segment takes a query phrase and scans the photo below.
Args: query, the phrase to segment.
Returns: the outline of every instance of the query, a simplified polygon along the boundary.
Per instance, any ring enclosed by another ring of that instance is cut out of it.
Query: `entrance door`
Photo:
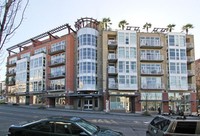
[[[84,110],[92,110],[93,108],[93,103],[92,99],[85,99],[84,102]]]

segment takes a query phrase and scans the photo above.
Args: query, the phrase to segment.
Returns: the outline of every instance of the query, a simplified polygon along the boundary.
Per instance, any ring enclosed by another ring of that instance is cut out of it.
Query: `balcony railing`
[[[50,49],[49,51],[49,55],[53,55],[58,53],[65,52],[65,46],[59,46],[55,49]]]
[[[117,40],[108,40],[108,45],[117,45]]]
[[[49,78],[64,78],[65,76],[65,72],[56,72],[58,73],[53,73],[49,74]]]
[[[113,67],[108,67],[108,74],[117,74],[117,68]]]
[[[141,89],[164,89],[164,84],[142,84],[141,87]]]
[[[51,91],[61,91],[65,89],[65,86],[57,85],[54,86],[56,87],[48,87],[48,89],[46,90]]]
[[[143,47],[156,48],[162,48],[163,47],[163,43],[160,43],[150,44],[143,42],[141,42],[140,45],[141,49]]]
[[[12,71],[8,71],[6,75],[9,76],[17,74],[16,73],[16,71],[14,70],[10,70]]]
[[[7,84],[8,86],[15,85],[15,80],[11,80],[13,81],[8,81]]]
[[[194,48],[194,44],[192,43],[186,43],[186,48],[189,50]]]
[[[65,59],[64,58],[60,58],[60,59],[53,60],[49,62],[50,66],[58,65],[63,64],[65,63]]]
[[[108,48],[112,49],[116,49],[117,47],[117,40],[108,40]]]
[[[140,60],[144,60],[153,61],[163,61],[164,59],[163,55],[141,55],[140,58]]]
[[[187,58],[187,62],[194,62],[195,60],[195,58],[191,56],[188,56]]]
[[[111,54],[112,53],[108,54],[108,60],[117,59],[117,55],[113,53]]]
[[[109,83],[108,85],[109,89],[117,89],[118,88],[118,84],[116,83]]]
[[[13,63],[7,63],[6,66],[9,67],[16,66],[16,62],[11,62]]]
[[[187,70],[188,76],[194,76],[195,74],[195,70]]]
[[[188,90],[196,90],[196,85],[194,84],[188,84]]]
[[[164,74],[164,70],[162,69],[158,70],[154,69],[156,70],[146,69],[141,69],[141,74],[155,75],[160,75]]]

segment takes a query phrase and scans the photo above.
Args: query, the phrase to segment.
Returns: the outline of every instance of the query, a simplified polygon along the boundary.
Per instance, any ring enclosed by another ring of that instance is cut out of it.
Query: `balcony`
[[[109,89],[118,89],[118,84],[116,83],[109,83],[108,86]]]
[[[53,73],[49,74],[49,79],[56,79],[65,78],[65,72],[56,72],[58,73]]]
[[[194,49],[194,44],[192,43],[186,43],[186,47],[188,51]]]
[[[55,87],[49,87],[46,89],[50,92],[61,92],[65,91],[65,86],[57,85],[53,86]]]
[[[194,76],[195,74],[195,70],[187,70],[188,77],[189,76]]]
[[[53,60],[49,62],[49,67],[51,67],[60,66],[65,64],[65,59],[64,58],[60,59],[62,58],[54,60]]]
[[[8,86],[12,86],[15,85],[15,80],[10,80],[12,81],[8,81],[7,84]]]
[[[196,90],[196,85],[194,84],[188,84],[188,90]]]
[[[7,63],[6,65],[7,67],[11,67],[16,66],[16,62],[11,62],[13,63]]]
[[[49,55],[55,55],[56,54],[65,52],[65,47],[61,46],[59,46],[55,49],[50,49],[49,51]]]
[[[108,40],[108,48],[111,49],[116,49],[117,47],[117,40]]]
[[[140,57],[140,61],[155,61],[153,62],[157,61],[155,62],[160,62],[164,60],[164,59],[163,55],[141,55]]]
[[[108,56],[108,62],[116,63],[117,61],[117,55],[113,53],[109,53]]]
[[[118,68],[112,67],[108,67],[108,75],[117,75],[118,74],[117,69]]]
[[[146,43],[142,42],[141,44],[140,42],[140,48],[153,49],[159,49],[163,48],[163,43],[160,43],[159,45],[159,43],[151,45],[151,44]]]
[[[145,89],[143,90],[150,89],[151,90],[152,89],[156,89],[161,90],[165,88],[164,85],[165,84],[141,84],[141,89]]]
[[[11,70],[12,71],[8,71],[6,74],[6,76],[15,76],[16,74],[15,70]]]
[[[187,63],[193,63],[195,61],[194,57],[190,56],[188,56],[187,59]]]
[[[156,75],[154,76],[158,75],[159,76],[164,75],[164,70],[162,69],[158,70],[154,69],[155,70],[147,69],[141,69],[141,75]]]

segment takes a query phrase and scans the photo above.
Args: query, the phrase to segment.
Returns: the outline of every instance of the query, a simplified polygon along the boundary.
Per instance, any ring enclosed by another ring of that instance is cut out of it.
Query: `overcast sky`
[[[84,17],[91,17],[100,21],[104,17],[110,17],[112,23],[111,27],[114,29],[118,29],[118,22],[125,19],[130,25],[142,27],[146,22],[152,23],[152,29],[155,27],[165,27],[169,24],[176,24],[174,32],[181,32],[182,26],[188,23],[193,23],[194,29],[189,30],[189,33],[194,34],[195,42],[195,59],[200,58],[199,47],[200,49],[200,20],[199,16],[200,10],[200,0],[30,0],[28,7],[25,14],[25,20],[12,38],[5,46],[7,48],[14,45],[47,31],[66,23],[69,23],[74,29],[74,24],[79,18]],[[1,65],[0,76],[0,81],[5,79],[5,75],[6,67]]]

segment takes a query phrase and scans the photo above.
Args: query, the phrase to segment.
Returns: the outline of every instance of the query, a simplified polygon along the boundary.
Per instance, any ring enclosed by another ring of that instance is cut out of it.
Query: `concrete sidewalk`
[[[76,110],[63,108],[53,107],[44,107],[39,105],[35,106],[36,105],[32,106],[34,105],[18,105],[8,104],[6,105],[12,106],[16,106],[22,108],[26,108],[39,109],[44,110],[59,111],[68,112],[81,113],[96,114],[108,114],[113,115],[128,116],[139,116],[137,117],[146,116],[142,114],[142,112],[131,113],[127,112],[120,112],[108,111],[110,112],[101,111],[85,110]]]

